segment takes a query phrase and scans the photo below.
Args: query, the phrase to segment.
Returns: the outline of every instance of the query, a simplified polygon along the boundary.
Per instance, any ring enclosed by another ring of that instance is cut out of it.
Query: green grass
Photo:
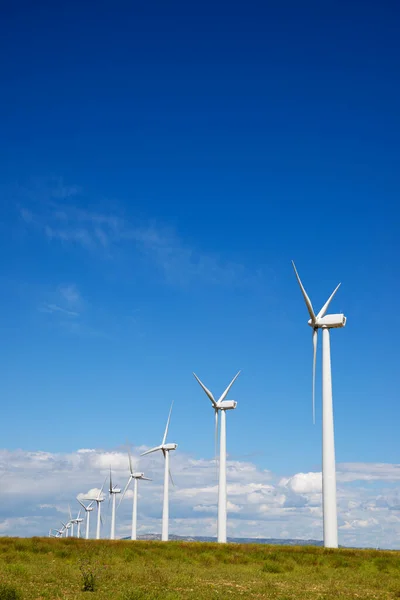
[[[25,539],[0,538],[0,600],[63,600],[78,599],[147,600],[263,598],[277,600],[355,600],[376,599],[387,600],[400,598],[400,552],[365,550],[325,550],[319,547],[250,545],[219,545],[210,543],[105,541],[37,538]]]

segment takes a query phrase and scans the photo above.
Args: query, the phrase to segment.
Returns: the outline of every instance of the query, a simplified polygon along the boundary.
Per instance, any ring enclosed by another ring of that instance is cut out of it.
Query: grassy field
[[[85,598],[123,600],[145,600],[267,598],[278,600],[373,599],[400,599],[400,552],[356,550],[325,550],[319,547],[248,545],[220,545],[208,543],[103,541],[37,538],[25,539],[0,538],[0,600],[57,599],[63,600]]]

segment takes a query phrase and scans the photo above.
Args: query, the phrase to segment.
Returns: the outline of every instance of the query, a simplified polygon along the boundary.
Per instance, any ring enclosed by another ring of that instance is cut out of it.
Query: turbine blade
[[[214,406],[217,404],[214,397],[212,393],[201,381],[194,372],[193,374],[194,376],[209,398]]]
[[[70,520],[72,520],[72,516],[71,509],[70,505],[68,505],[69,512]]]
[[[162,449],[162,446],[160,445],[142,453],[141,452],[141,456],[143,456],[151,453]]]
[[[169,468],[169,474],[170,480],[173,486],[175,487],[175,485],[174,481],[172,477],[171,471]]]
[[[86,511],[88,509],[93,505],[94,501],[93,499],[88,505],[86,508]]]
[[[110,487],[109,492],[111,495],[113,487],[112,484],[112,478],[111,465],[110,468]]]
[[[315,424],[315,384],[316,366],[317,346],[318,334],[318,330],[316,327],[313,331],[312,340],[313,338],[313,363],[312,386],[312,408],[313,420],[313,424]]]
[[[124,498],[126,491],[127,491],[130,484],[133,478],[132,475],[129,478],[127,483],[125,487],[122,495],[118,504],[118,508],[119,507],[121,503]]]
[[[328,308],[331,301],[339,288],[341,284],[339,283],[338,285],[333,292],[326,302],[317,315],[317,319],[322,318],[325,314]]]
[[[298,274],[294,261],[293,260],[292,263],[295,273],[298,282],[308,310],[311,320],[313,324],[316,322],[316,317],[311,301],[308,296],[302,283]]]
[[[82,507],[86,510],[86,508],[84,504],[77,498],[77,500]]]
[[[98,497],[99,501],[102,496],[103,491],[104,487],[105,484],[108,477],[108,475],[106,475],[105,479],[102,486],[98,496],[97,499]]]
[[[143,476],[139,478],[142,480],[151,481],[153,480],[147,477]]]
[[[132,459],[131,455],[129,446],[128,445],[128,451],[129,465],[131,476],[133,473]]]
[[[173,404],[173,402],[172,402],[169,413],[167,422],[166,427],[164,434],[164,435],[161,446],[162,445],[164,445],[166,441],[170,420]]]
[[[217,403],[218,404],[220,404],[226,397],[230,389],[235,381],[239,375],[241,371],[239,371],[235,376],[228,386],[219,399]]]

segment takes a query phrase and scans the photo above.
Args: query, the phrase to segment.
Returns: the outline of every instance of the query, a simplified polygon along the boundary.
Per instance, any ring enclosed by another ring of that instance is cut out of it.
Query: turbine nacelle
[[[340,328],[345,326],[346,322],[346,317],[342,314],[332,314],[330,315],[326,315],[317,319],[316,323],[313,323],[313,320],[311,319],[308,320],[308,325],[314,328]]]
[[[142,472],[135,472],[131,474],[132,478],[140,479],[144,477],[144,473]]]
[[[178,444],[174,443],[167,443],[162,446],[162,450],[167,451],[172,451],[177,449]]]
[[[217,405],[218,409],[225,410],[231,410],[236,408],[237,406],[237,402],[232,400],[224,400],[224,401],[217,403]]]

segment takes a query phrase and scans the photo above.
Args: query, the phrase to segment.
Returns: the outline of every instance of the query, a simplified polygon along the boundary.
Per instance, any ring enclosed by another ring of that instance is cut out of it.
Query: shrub
[[[94,592],[96,587],[97,573],[96,568],[92,563],[90,559],[82,559],[80,562],[80,569],[83,581],[82,584],[82,591],[87,592]]]
[[[278,573],[282,573],[284,570],[281,565],[276,562],[272,560],[266,560],[262,568],[262,572],[274,573],[274,574]]]
[[[4,583],[0,583],[0,600],[20,600],[21,596],[21,595],[18,590],[14,587],[10,585]]]

